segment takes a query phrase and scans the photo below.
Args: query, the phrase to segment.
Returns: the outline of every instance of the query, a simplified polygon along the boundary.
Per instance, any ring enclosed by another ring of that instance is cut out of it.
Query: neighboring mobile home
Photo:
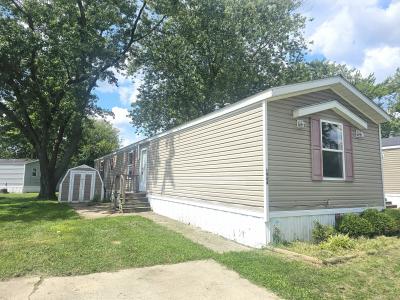
[[[154,212],[196,226],[250,246],[260,247],[278,239],[284,240],[309,239],[315,219],[324,224],[334,224],[337,214],[362,211],[367,208],[384,208],[380,145],[380,124],[390,119],[385,112],[340,76],[324,79],[272,88],[165,132],[130,145],[96,160],[95,165],[103,177],[107,195],[113,190],[119,189],[121,175],[126,176],[132,184],[127,186],[128,191],[140,191],[146,193]]]
[[[400,207],[400,137],[389,137],[391,138],[382,139],[383,164],[384,184],[384,188],[385,196],[388,202],[392,202],[393,205]]]
[[[35,192],[39,192],[40,188],[40,169],[38,160],[20,159],[0,159],[0,189],[6,189],[10,192],[14,193]]]

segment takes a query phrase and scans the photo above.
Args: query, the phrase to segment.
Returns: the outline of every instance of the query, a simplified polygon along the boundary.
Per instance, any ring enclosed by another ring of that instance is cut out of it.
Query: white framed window
[[[344,180],[345,176],[345,171],[344,148],[343,125],[342,123],[334,122],[333,121],[321,120],[321,142],[323,178],[325,180]]]
[[[38,169],[34,168],[32,170],[32,176],[35,177],[37,176],[37,170]]]

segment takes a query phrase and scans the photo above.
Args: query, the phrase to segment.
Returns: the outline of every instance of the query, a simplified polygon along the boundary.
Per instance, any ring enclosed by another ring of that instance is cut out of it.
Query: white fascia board
[[[340,79],[340,83],[344,85],[345,87],[359,98],[378,113],[379,114],[387,121],[390,121],[391,119],[390,115],[388,114],[381,108],[364,95],[359,91],[351,84],[346,80],[340,77],[337,77]]]
[[[380,149],[384,150],[395,149],[400,149],[400,145],[395,145],[393,146],[389,146],[383,147]]]
[[[283,86],[270,89],[272,94],[268,101],[273,101],[285,98],[321,90],[325,89],[330,88],[334,90],[334,87],[338,85],[342,85],[350,92],[366,104],[382,117],[384,120],[389,121],[391,118],[387,113],[365,96],[347,81],[338,75],[337,77],[331,77],[323,79],[311,81]],[[353,106],[355,104],[350,102]]]
[[[337,101],[336,100],[318,104],[304,107],[297,109],[293,111],[293,118],[297,118],[317,113],[323,111],[328,110],[332,110],[355,126],[360,129],[368,129],[368,123],[362,119],[348,109]]]

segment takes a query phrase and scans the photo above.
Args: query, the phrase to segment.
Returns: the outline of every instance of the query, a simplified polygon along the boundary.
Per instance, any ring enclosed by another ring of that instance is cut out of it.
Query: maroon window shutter
[[[312,180],[319,181],[323,180],[322,161],[322,155],[320,125],[320,119],[315,117],[311,117],[310,119],[311,137],[311,148],[312,170]]]
[[[353,182],[354,178],[354,170],[353,155],[352,134],[352,127],[348,124],[344,124],[344,130],[343,128],[344,134],[344,152],[345,160],[344,158],[345,164],[345,181]]]

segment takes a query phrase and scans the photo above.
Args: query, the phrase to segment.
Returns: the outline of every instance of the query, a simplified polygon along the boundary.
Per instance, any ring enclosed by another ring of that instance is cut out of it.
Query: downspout
[[[384,185],[383,168],[383,163],[382,159],[383,157],[382,146],[381,129],[381,124],[379,124],[379,141],[380,157],[381,175],[382,184],[383,202],[383,208],[386,208],[385,194],[384,189]]]
[[[262,101],[262,108],[263,116],[262,120],[263,124],[263,159],[264,181],[264,213],[265,235],[265,243],[266,245],[272,242],[271,229],[270,223],[269,208],[269,178],[268,155],[268,130],[267,126],[268,122],[267,113],[268,112],[267,107],[267,100]]]

